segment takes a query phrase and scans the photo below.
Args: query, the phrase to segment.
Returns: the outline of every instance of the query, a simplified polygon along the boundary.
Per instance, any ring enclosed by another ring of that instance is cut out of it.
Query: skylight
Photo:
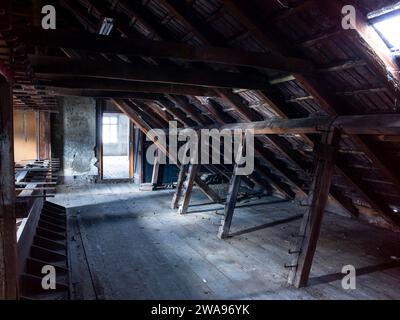
[[[374,27],[380,32],[387,42],[389,46],[393,49],[397,51],[400,50],[400,14],[398,15],[381,21],[374,24]]]
[[[396,55],[400,55],[400,1],[394,5],[387,7],[385,7],[375,12],[371,12],[368,16],[370,22],[380,35],[387,45]]]
[[[98,33],[101,35],[110,35],[111,32],[114,26],[114,20],[111,18],[109,18],[105,17],[101,22],[100,26],[99,31]]]

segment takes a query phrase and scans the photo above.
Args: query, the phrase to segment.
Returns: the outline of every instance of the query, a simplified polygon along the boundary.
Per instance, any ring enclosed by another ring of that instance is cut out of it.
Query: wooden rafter
[[[180,167],[178,160],[175,155],[171,154],[166,146],[158,141],[156,135],[151,131],[152,127],[143,120],[132,108],[127,105],[125,101],[121,99],[112,99],[111,102],[120,110],[129,117],[132,122],[154,143],[156,144],[160,152],[164,153],[164,154]],[[218,203],[220,200],[219,196],[211,189],[197,176],[194,181],[210,200]]]
[[[276,39],[272,39],[258,23],[255,19],[250,19],[248,13],[248,8],[237,0],[231,1],[223,1],[226,8],[244,25],[254,32],[251,33],[266,47],[275,52],[286,53],[291,50],[277,43]],[[321,107],[330,114],[336,115],[339,114],[348,113],[351,108],[347,108],[345,103],[337,103],[337,100],[325,89],[321,85],[316,79],[309,76],[303,76],[298,74],[294,74],[295,79],[302,84],[302,85],[309,94],[314,97]],[[394,176],[381,158],[375,155],[375,160],[380,160],[376,163],[382,171],[390,174],[387,177],[391,179],[396,185],[400,187]],[[350,181],[350,176],[342,175],[347,178],[348,182],[357,187],[356,189],[362,194],[363,187],[360,183],[360,181]],[[374,155],[373,151],[367,148],[364,143],[362,146],[367,155]],[[360,138],[355,136],[350,137],[358,143]],[[384,211],[380,210],[378,211],[383,215],[385,215]],[[343,173],[339,168],[339,172]],[[330,4],[333,1],[329,1]]]
[[[269,172],[269,170],[264,169],[263,171],[262,167],[260,171],[264,176],[266,175],[268,176],[267,180],[268,182],[273,184],[279,191],[290,198],[294,198],[294,193],[283,183],[276,177]],[[137,18],[140,19],[141,23],[146,26],[149,30],[155,30],[155,28],[144,19],[141,16],[141,14],[133,11],[129,11]],[[123,7],[131,7],[130,5],[125,2]],[[265,154],[261,156],[265,161]],[[162,39],[162,36],[159,34],[156,35]],[[274,166],[275,170],[280,171],[278,170],[277,170]]]
[[[210,45],[210,44],[217,45],[225,41],[216,35],[214,31],[205,24],[200,21],[188,6],[181,5],[180,2],[164,0],[162,3],[174,17],[183,23],[190,31],[192,33],[196,34],[205,44]],[[215,91],[242,116],[242,118],[249,120],[254,119],[253,117],[254,113],[252,113],[244,106],[242,106],[241,100],[227,90],[222,90],[220,89]],[[271,165],[271,159],[264,150],[263,152],[257,154],[260,156],[276,170],[285,176],[291,183],[294,186],[304,195],[303,186],[301,182],[294,178],[291,171],[283,170],[274,160]],[[332,189],[332,198],[342,204],[353,216],[357,216],[358,214],[357,210],[349,203],[351,202],[336,189]],[[287,147],[283,140],[278,137],[270,137],[271,142],[282,152],[293,160],[299,155],[294,155],[294,151]],[[273,103],[260,91],[257,92],[266,100],[269,105],[273,107],[275,112],[279,115],[286,117],[285,113]],[[302,170],[306,170],[307,166],[304,162],[300,162],[296,159],[295,163],[299,165]],[[186,15],[191,18],[187,20]],[[223,123],[219,117],[218,121]]]
[[[376,30],[370,25],[366,17],[366,13],[362,12],[359,8],[357,1],[351,0],[341,1],[326,1],[323,3],[317,2],[324,13],[339,25],[341,25],[341,21],[343,17],[342,11],[343,5],[352,5],[356,10],[356,16],[355,23],[350,29],[342,31],[342,35],[346,37],[349,41],[358,48],[359,53],[368,65],[383,82],[387,84],[391,91],[400,100],[400,68],[398,63],[392,53]],[[354,23],[351,19],[348,23]]]
[[[286,170],[283,166],[281,166],[282,163],[275,158],[272,153],[261,149],[263,148],[256,148],[257,157],[258,156],[272,168],[276,171],[281,173],[292,185],[296,187],[301,194],[306,195],[301,186],[301,183],[295,180],[290,170]],[[238,112],[241,117],[249,121],[254,120],[253,116],[254,114],[248,108],[244,107],[237,96],[233,94],[228,90],[216,89],[216,91],[227,103],[231,105],[236,112]],[[175,16],[187,26],[190,26],[190,29],[198,34],[203,34],[198,31],[196,27],[192,26],[191,22],[184,18],[182,14],[177,11],[168,1],[163,1],[163,5],[173,12]],[[212,32],[207,32],[207,35],[203,36],[203,41],[208,45],[213,44],[208,39],[212,34]],[[274,181],[274,185],[278,187],[278,190],[282,192],[287,188],[280,186],[280,182],[275,179],[271,177]],[[196,20],[193,14],[190,15]],[[287,193],[287,191],[283,193]]]
[[[180,21],[192,32],[199,36],[204,43],[209,44],[218,45],[226,41],[220,37],[216,36],[215,32],[200,20],[189,6],[182,5],[179,1],[165,0],[161,2],[169,11],[173,13],[174,17]],[[227,90],[216,90],[220,95],[228,103],[245,119],[253,119],[254,114],[244,106],[242,106],[241,100]],[[255,92],[267,103],[269,107],[273,109],[275,113],[283,118],[287,118],[289,113],[293,115],[292,108],[283,111],[282,103],[277,103],[278,99],[267,96],[260,90]],[[298,155],[294,155],[290,148],[286,148],[283,139],[276,138],[272,137],[272,143],[292,160],[303,170],[307,170],[307,165],[302,161],[300,161]],[[358,212],[351,203],[351,200],[347,199],[339,190],[332,188],[331,193],[334,200],[339,202],[352,216],[358,216]],[[304,194],[301,183],[291,178],[290,181],[294,185]],[[284,81],[294,80],[294,76],[285,76]],[[307,136],[303,135],[303,138],[312,145],[312,141]],[[241,17],[246,20],[248,26],[251,22],[244,17]],[[279,83],[281,80],[274,80],[273,83]],[[307,1],[306,8],[312,1]],[[268,40],[267,45],[273,45]],[[235,5],[231,9],[236,10]],[[298,10],[290,10],[292,12]]]
[[[323,107],[324,107],[328,108],[332,106],[332,101],[328,101],[328,103],[324,104],[327,101],[324,101],[326,97],[325,93],[321,96],[316,98],[318,102],[318,99],[323,98],[321,99],[323,102]],[[315,82],[314,85],[309,77],[306,78],[303,78],[307,84],[312,84],[311,88],[317,88],[316,92],[318,93],[320,88],[321,87],[315,86]],[[264,37],[264,31],[262,30],[259,31],[261,32],[256,31],[257,34],[263,37]],[[274,41],[269,41],[269,44],[272,46],[267,46],[271,49],[272,47],[273,49]],[[385,167],[384,162],[381,160],[379,165],[383,168]],[[302,80],[301,77],[297,76],[297,80]],[[392,170],[382,171],[390,173],[391,171]],[[243,14],[243,12],[240,12],[240,14]],[[257,35],[258,41],[259,39]],[[145,23],[147,23],[146,20]]]
[[[195,116],[196,108],[192,105],[188,103],[181,97],[173,96],[175,97],[170,97],[175,104],[175,105],[179,105],[184,115],[187,114],[191,114],[193,119],[199,127],[204,127],[208,122],[203,118],[198,117],[200,116]],[[251,181],[265,188],[266,181],[269,185],[271,180],[268,175],[263,177],[268,180],[263,180],[257,177],[258,176],[253,174],[248,177],[244,177],[243,180],[247,185],[251,185]],[[215,164],[206,166],[208,169],[224,176],[223,170],[218,170],[220,169]],[[281,193],[290,198],[292,197],[292,194],[283,187],[284,186],[280,187],[277,181],[277,188]],[[167,110],[174,107],[165,99],[163,104]],[[255,164],[257,171],[259,171],[260,167],[258,164]],[[221,124],[225,124],[226,122],[222,120]],[[223,169],[227,169],[223,166],[222,164]],[[269,186],[266,186],[268,190]]]

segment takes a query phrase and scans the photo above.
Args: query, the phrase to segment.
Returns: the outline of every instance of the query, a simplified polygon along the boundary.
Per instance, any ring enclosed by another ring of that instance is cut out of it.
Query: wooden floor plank
[[[400,280],[400,267],[392,257],[399,256],[398,246],[400,235],[354,220],[328,213],[322,227],[320,240],[315,257],[309,287],[300,289],[286,287],[287,271],[283,266],[291,260],[287,250],[292,247],[293,237],[302,221],[297,218],[306,209],[293,202],[284,202],[275,198],[258,199],[259,204],[242,203],[236,208],[231,230],[234,236],[222,241],[216,238],[223,207],[209,204],[209,200],[198,190],[194,190],[192,200],[187,215],[181,216],[169,208],[173,190],[142,192],[132,185],[97,184],[88,187],[60,188],[61,192],[54,199],[54,203],[68,204],[69,221],[72,213],[79,215],[78,219],[90,271],[103,291],[103,298],[110,299],[122,298],[131,299],[348,299],[400,299],[400,293],[396,286]],[[353,264],[360,273],[357,279],[357,290],[347,292],[341,288],[341,268],[347,264]],[[75,277],[77,273],[82,273],[82,252],[75,250],[75,255],[81,254],[81,258],[72,259],[72,272]],[[83,283],[84,288],[90,288],[91,283]],[[91,188],[90,195],[84,188]],[[84,294],[90,298],[89,290]],[[88,282],[90,277],[83,276]]]

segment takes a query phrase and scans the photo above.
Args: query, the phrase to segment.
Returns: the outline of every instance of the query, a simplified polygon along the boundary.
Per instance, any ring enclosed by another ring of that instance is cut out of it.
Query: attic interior
[[[400,299],[400,67],[400,2],[385,0],[246,0],[77,0],[39,1],[15,0],[0,2],[0,299],[47,300],[139,299],[194,299],[319,300]],[[254,169],[250,174],[238,175],[239,164],[221,161],[195,164],[175,162],[161,163],[160,154],[174,161],[170,148],[152,135],[152,129],[171,132],[170,122],[177,123],[177,131],[209,129],[254,131]],[[54,289],[43,287],[44,268],[52,266],[56,273]],[[346,270],[355,269],[354,288],[343,286]],[[158,147],[153,163],[146,156],[152,145]]]

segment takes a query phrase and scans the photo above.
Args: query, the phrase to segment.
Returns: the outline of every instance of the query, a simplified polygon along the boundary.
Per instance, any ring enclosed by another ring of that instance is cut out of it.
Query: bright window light
[[[106,35],[106,36],[110,35],[110,34],[112,30],[114,25],[114,20],[111,18],[107,18],[107,17],[103,19],[100,25],[100,27],[98,33],[101,35]]]
[[[102,131],[103,139],[103,143],[107,144],[114,143],[118,143],[118,117],[114,116],[103,116],[103,133]]]
[[[374,24],[374,26],[381,34],[385,39],[390,47],[395,51],[396,50],[400,50],[400,13],[399,15],[385,19]]]

